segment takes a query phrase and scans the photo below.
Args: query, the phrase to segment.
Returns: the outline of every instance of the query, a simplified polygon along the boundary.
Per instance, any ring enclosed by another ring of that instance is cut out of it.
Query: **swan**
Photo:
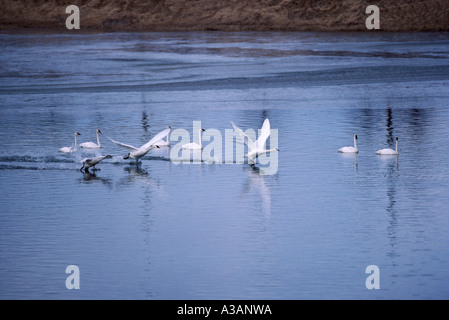
[[[105,156],[101,156],[90,158],[86,158],[82,160],[83,165],[80,169],[81,172],[84,168],[84,172],[88,172],[88,169],[95,166],[97,164],[105,159],[112,158],[112,156],[111,155],[107,155]]]
[[[108,137],[111,141],[117,145],[130,151],[127,155],[125,155],[123,159],[127,159],[132,158],[137,160],[135,161],[137,161],[148,153],[151,149],[155,148],[159,148],[159,146],[155,145],[158,142],[166,137],[170,131],[170,127],[160,132],[156,135],[149,141],[145,144],[143,145],[139,148],[126,144],[116,141]]]
[[[167,134],[165,142],[164,140],[160,140],[160,141],[154,144],[154,145],[159,146],[170,146],[170,132],[171,128],[169,125],[168,128],[169,129]]]
[[[261,131],[259,138],[255,142],[238,127],[231,121],[231,123],[235,131],[238,132],[244,141],[244,143],[248,145],[249,152],[245,156],[251,164],[255,164],[258,157],[263,154],[275,151],[279,151],[278,147],[273,149],[267,150],[265,148],[265,144],[270,134],[270,123],[268,118],[266,118],[262,126]]]
[[[95,142],[89,142],[81,143],[80,146],[81,148],[90,149],[97,149],[101,148],[101,146],[99,138],[99,134],[101,133],[100,129],[98,129],[96,130],[97,144],[93,143]]]
[[[343,147],[338,150],[339,152],[344,153],[357,153],[359,152],[357,146],[357,138],[358,140],[357,134],[354,134],[354,147],[348,146],[350,147]]]
[[[185,144],[180,147],[183,149],[196,150],[200,150],[203,148],[202,145],[202,140],[201,133],[205,131],[205,129],[200,128],[199,131],[199,144],[197,143],[192,142],[192,143]]]
[[[75,143],[74,147],[63,147],[59,149],[59,152],[64,153],[76,152],[77,150],[77,136],[82,134],[77,132],[74,133],[75,139]]]
[[[376,153],[379,155],[397,155],[399,154],[398,149],[398,137],[396,137],[396,146],[395,150],[389,148],[385,149],[378,150]]]

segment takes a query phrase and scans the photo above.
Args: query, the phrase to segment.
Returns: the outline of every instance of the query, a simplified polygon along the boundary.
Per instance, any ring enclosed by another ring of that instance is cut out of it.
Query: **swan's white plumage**
[[[139,160],[137,159],[139,159],[144,156],[152,149],[157,147],[158,148],[160,146],[156,146],[156,143],[163,139],[168,135],[170,131],[170,127],[168,127],[168,128],[160,132],[145,144],[138,148],[134,147],[134,146],[122,143],[112,139],[108,137],[112,142],[121,147],[126,149],[131,152],[123,158],[125,159],[132,158]]]
[[[202,148],[202,146],[196,143],[190,143],[182,145],[183,150],[184,149],[195,150],[201,150]]]
[[[351,146],[347,147],[340,148],[338,151],[342,153],[357,153],[359,152],[357,146],[357,140],[358,138],[356,133],[354,136],[354,145],[352,148]]]
[[[181,148],[184,149],[195,150],[199,150],[203,149],[202,144],[202,137],[201,132],[205,131],[204,129],[200,128],[199,131],[199,140],[200,144],[194,142],[182,145]]]
[[[381,155],[397,155],[399,154],[398,149],[398,137],[396,137],[396,146],[395,150],[389,148],[383,149],[377,151],[376,154]]]
[[[99,134],[101,133],[100,129],[97,129],[96,132],[97,143],[92,142],[88,142],[82,143],[80,145],[81,148],[88,149],[97,149],[101,148],[101,146],[99,138]]]
[[[154,145],[157,146],[170,146],[170,134],[171,128],[172,127],[168,126],[168,132],[166,136],[166,140],[164,141],[165,140],[160,140],[160,141],[155,143]]]
[[[59,151],[59,152],[64,153],[69,153],[77,150],[72,147],[62,147],[64,148],[60,148]]]
[[[59,152],[63,153],[67,153],[76,152],[77,150],[77,136],[82,134],[75,132],[74,134],[75,138],[75,142],[74,147],[63,147],[59,149]]]

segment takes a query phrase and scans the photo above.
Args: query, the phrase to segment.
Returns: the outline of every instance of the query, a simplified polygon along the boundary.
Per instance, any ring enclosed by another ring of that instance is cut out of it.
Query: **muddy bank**
[[[90,1],[34,0],[28,1],[0,0],[0,29],[5,30],[31,28],[48,28],[65,30],[65,19],[70,15],[65,13],[65,8],[72,3],[80,8],[81,29],[96,31],[183,31],[198,30],[249,31],[366,31],[365,21],[368,16],[365,12],[367,5],[377,5],[380,9],[380,31],[449,31],[449,0],[378,0],[374,1],[354,0],[217,0],[124,0],[113,1],[97,0]]]

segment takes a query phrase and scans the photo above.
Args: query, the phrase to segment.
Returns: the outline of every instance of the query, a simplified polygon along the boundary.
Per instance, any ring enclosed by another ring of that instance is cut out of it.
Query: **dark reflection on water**
[[[112,183],[111,179],[105,178],[98,176],[97,175],[98,171],[94,171],[96,172],[82,172],[83,178],[79,180],[81,181],[79,182],[86,183],[94,183],[99,182],[106,186],[110,188],[112,187]]]
[[[391,252],[386,253],[388,254],[386,255],[392,259],[398,254],[395,251],[396,241],[397,243],[396,229],[399,223],[398,220],[398,214],[395,209],[396,199],[395,201],[396,191],[396,180],[399,175],[399,161],[398,156],[392,156],[388,161],[386,178],[387,190],[387,204],[386,211],[389,217],[389,223],[387,229],[389,239],[391,248]],[[394,261],[391,262],[394,264]]]

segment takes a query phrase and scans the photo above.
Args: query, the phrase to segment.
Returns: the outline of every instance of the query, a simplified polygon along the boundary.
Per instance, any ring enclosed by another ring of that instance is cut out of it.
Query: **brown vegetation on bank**
[[[64,12],[67,6],[73,4],[80,8],[81,29],[104,31],[163,31],[180,30],[185,31],[198,30],[249,31],[366,31],[365,21],[368,16],[365,12],[367,5],[377,5],[380,9],[381,31],[449,31],[449,0],[269,0],[101,0],[21,0],[0,0],[0,29],[46,28],[57,29],[65,29],[65,19],[69,16]]]

